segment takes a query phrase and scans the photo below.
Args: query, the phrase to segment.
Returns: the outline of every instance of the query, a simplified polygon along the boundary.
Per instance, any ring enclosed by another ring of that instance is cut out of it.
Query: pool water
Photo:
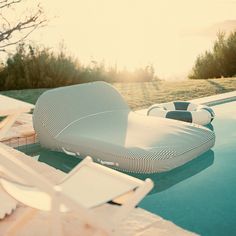
[[[236,235],[236,143],[236,101],[224,104],[215,106],[213,108],[216,114],[216,118],[213,122],[214,130],[216,134],[216,143],[212,150],[184,166],[167,173],[155,176],[156,188],[153,193],[148,196],[141,202],[140,206],[167,219],[184,228],[202,235]]]
[[[136,177],[143,179],[149,177],[154,181],[155,187],[148,196],[146,196],[139,206],[164,218],[173,222],[181,227],[201,235],[236,235],[236,140],[236,101],[214,106],[213,108],[216,114],[216,118],[213,122],[213,128],[216,134],[216,144],[211,150],[183,166],[168,172],[159,174],[145,175],[136,174]],[[21,150],[41,161],[45,162],[65,172],[68,172],[79,163],[80,159],[61,153],[45,150],[36,145],[33,145]]]

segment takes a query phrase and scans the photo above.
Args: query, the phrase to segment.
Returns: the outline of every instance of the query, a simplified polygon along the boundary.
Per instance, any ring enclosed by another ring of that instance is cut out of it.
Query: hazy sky
[[[100,61],[104,60],[106,64],[117,65],[120,67],[125,67],[129,69],[149,64],[153,64],[158,75],[166,77],[170,76],[173,77],[189,71],[197,55],[212,46],[214,39],[202,33],[214,24],[222,22],[226,20],[236,20],[236,1],[224,0],[125,0],[69,0],[65,1],[53,0],[42,0],[43,5],[47,12],[51,17],[56,16],[56,18],[52,19],[48,27],[34,34],[33,38],[44,44],[52,47],[57,46],[63,40],[69,52],[80,59],[82,63],[88,63],[92,60]]]

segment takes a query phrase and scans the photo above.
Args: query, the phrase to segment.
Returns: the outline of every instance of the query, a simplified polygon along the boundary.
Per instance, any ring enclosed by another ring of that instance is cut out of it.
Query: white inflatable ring
[[[155,116],[167,118],[174,119],[182,121],[204,125],[211,123],[215,116],[213,109],[205,105],[199,105],[188,102],[180,101],[174,101],[176,102],[172,102],[160,104],[155,104],[150,107],[147,112],[148,117],[149,116]]]

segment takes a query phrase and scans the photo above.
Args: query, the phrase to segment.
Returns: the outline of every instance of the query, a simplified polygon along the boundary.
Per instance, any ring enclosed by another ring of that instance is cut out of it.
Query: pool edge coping
[[[195,99],[188,100],[188,102],[191,102],[197,104],[201,104],[210,106],[214,106],[219,104],[234,101],[236,98],[236,90],[234,91],[229,92],[213,95],[209,96]],[[144,108],[146,109],[136,110],[134,111],[139,114],[146,115],[147,113],[148,108]]]

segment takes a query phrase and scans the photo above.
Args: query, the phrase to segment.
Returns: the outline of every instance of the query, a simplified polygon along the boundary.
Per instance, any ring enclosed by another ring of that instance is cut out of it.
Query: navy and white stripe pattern
[[[213,109],[207,106],[203,105],[197,105],[189,102],[181,101],[177,101],[173,102],[160,104],[155,104],[150,107],[147,112],[147,115],[152,116],[164,117],[165,118],[174,119],[186,122],[199,124],[202,125],[206,125],[210,123],[214,119],[215,115]]]

